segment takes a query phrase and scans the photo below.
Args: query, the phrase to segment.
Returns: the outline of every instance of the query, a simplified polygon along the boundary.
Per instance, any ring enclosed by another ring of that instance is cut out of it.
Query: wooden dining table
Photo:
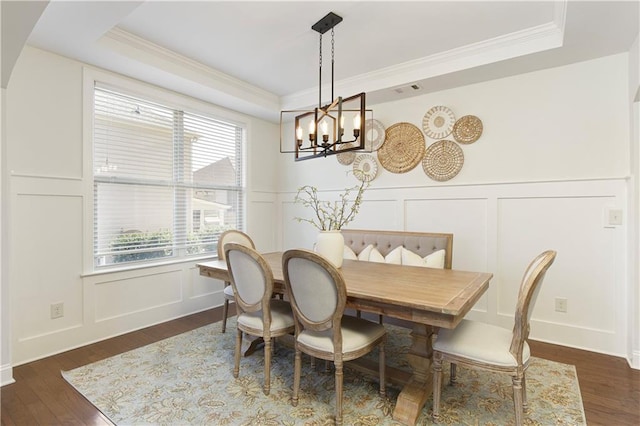
[[[345,260],[340,270],[345,280],[347,291],[347,306],[363,312],[369,312],[412,322],[412,343],[407,355],[412,371],[406,376],[387,374],[391,381],[396,380],[404,385],[397,399],[393,414],[395,420],[408,425],[414,425],[427,399],[431,396],[432,388],[431,360],[432,356],[432,337],[437,328],[455,328],[487,289],[492,277],[491,273],[428,268],[349,260]],[[225,261],[215,260],[197,264],[201,275],[225,281],[230,279]],[[284,281],[282,267],[282,251],[263,254],[273,272],[276,292],[284,292]]]

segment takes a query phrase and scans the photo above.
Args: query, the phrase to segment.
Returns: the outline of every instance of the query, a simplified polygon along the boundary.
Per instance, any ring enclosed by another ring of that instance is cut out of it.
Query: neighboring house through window
[[[244,129],[239,125],[137,97],[96,83],[94,90],[93,133],[94,197],[94,267],[112,266],[117,264],[154,262],[163,259],[176,259],[216,253],[218,235],[227,228],[243,229],[243,151]]]

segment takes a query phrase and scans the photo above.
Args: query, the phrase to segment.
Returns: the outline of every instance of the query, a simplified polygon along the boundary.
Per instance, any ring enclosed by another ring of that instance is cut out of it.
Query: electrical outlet
[[[567,311],[567,299],[565,298],[556,298],[555,301],[555,311],[558,312],[566,313]]]
[[[50,305],[50,313],[51,319],[53,319],[60,318],[64,316],[64,305],[61,301],[61,303],[57,303],[53,304]]]
[[[606,206],[603,211],[604,215],[603,220],[603,226],[606,228],[614,228],[623,225],[623,210],[612,206]]]
[[[608,211],[609,215],[608,220],[609,225],[622,225],[622,210],[616,209],[612,209]]]

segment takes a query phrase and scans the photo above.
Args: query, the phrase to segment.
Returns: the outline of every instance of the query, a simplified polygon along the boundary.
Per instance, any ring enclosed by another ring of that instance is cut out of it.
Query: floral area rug
[[[318,361],[314,367],[304,356],[299,405],[294,408],[290,403],[293,380],[293,349],[276,344],[271,367],[271,392],[269,396],[263,395],[263,351],[259,350],[250,356],[241,358],[239,378],[235,379],[232,374],[234,359],[235,319],[229,318],[227,333],[221,334],[221,323],[216,323],[63,373],[63,377],[113,422],[118,425],[266,425],[329,425],[334,423],[334,371],[326,372],[324,361]],[[509,376],[458,367],[458,381],[455,386],[448,385],[448,365],[445,365],[441,409],[440,424],[467,425],[512,425],[514,421],[511,381]],[[527,373],[527,394],[530,409],[525,421],[525,425],[586,425],[579,387],[574,366],[533,358]],[[379,397],[377,380],[345,368],[344,381],[344,425],[397,425],[391,414],[400,389],[388,384],[386,398]],[[405,358],[410,342],[409,330],[386,324],[389,336],[386,351],[388,365],[403,369],[409,368]],[[418,419],[417,425],[432,425],[430,399]],[[377,361],[377,350],[368,356]]]

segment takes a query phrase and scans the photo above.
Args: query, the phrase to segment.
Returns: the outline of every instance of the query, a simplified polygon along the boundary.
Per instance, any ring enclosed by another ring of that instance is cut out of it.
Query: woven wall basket
[[[354,161],[356,157],[356,151],[347,151],[349,152],[340,153],[336,154],[337,161],[343,165],[351,165]],[[356,143],[352,143],[339,146],[338,151],[356,146]]]
[[[443,106],[434,106],[425,113],[423,120],[423,130],[428,137],[435,139],[441,139],[448,136],[451,133],[456,120],[454,115],[450,108]]]
[[[425,140],[422,131],[414,125],[406,122],[400,122],[392,125],[386,129],[385,141],[377,152],[379,163],[387,170],[393,173],[405,173],[413,169],[423,159],[425,152]]]
[[[373,119],[368,119],[365,123],[365,146],[368,151],[377,151],[381,147],[385,140],[385,129],[383,125],[380,121]]]
[[[425,173],[432,179],[438,181],[446,181],[451,179],[457,175],[463,166],[464,160],[463,152],[459,145],[452,141],[448,140],[441,140],[434,143],[427,148],[422,164]]]
[[[457,142],[463,144],[470,144],[478,140],[482,133],[483,129],[482,121],[478,117],[471,115],[466,115],[457,120],[453,126],[452,135]]]
[[[374,155],[368,154],[359,154],[353,163],[353,173],[356,178],[361,181],[365,181],[369,182],[376,178],[378,172],[378,168],[377,161]]]

